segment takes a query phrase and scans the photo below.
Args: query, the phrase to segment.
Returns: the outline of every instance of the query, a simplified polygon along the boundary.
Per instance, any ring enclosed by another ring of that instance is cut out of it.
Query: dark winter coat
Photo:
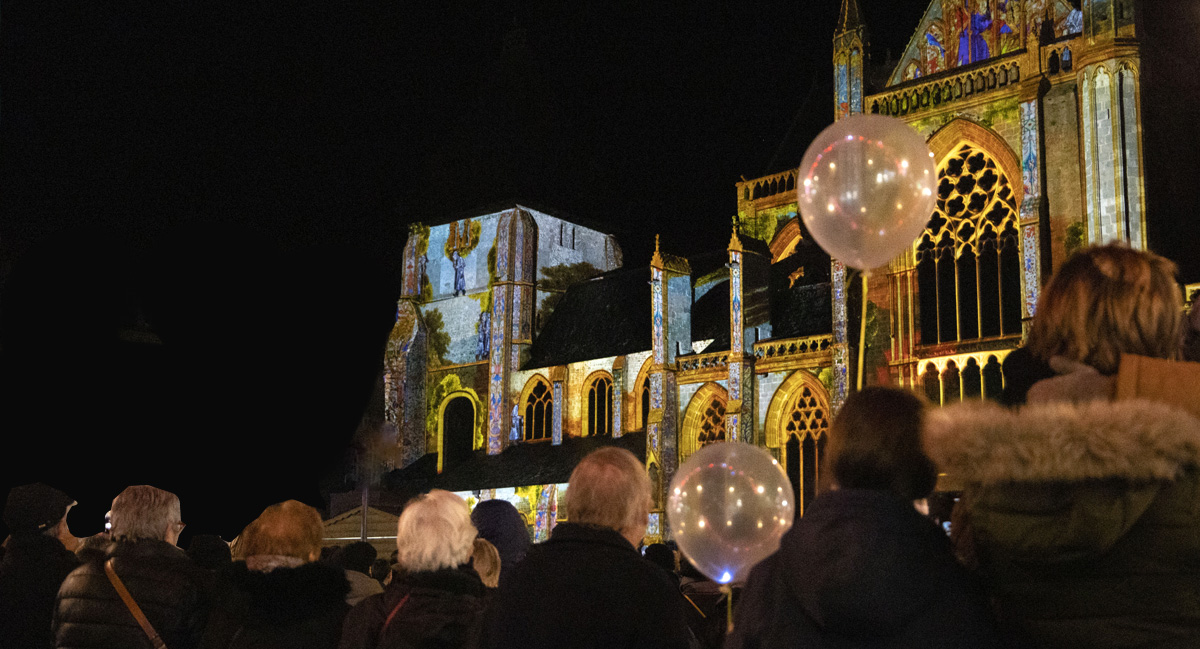
[[[949,647],[978,648],[999,646],[983,592],[955,560],[946,533],[916,511],[911,503],[889,492],[870,490],[836,490],[820,494],[803,517],[785,535],[779,550],[753,568],[735,614],[735,629],[726,642],[726,649],[856,647]]]
[[[9,541],[0,565],[0,649],[41,649],[53,646],[51,623],[56,595],[62,582],[80,564],[73,552],[68,551],[58,539],[42,534],[16,534]]]
[[[1033,404],[1013,411],[988,403],[962,404],[930,414],[927,441],[931,455],[943,469],[966,485],[954,529],[965,556],[973,557],[999,606],[1000,614],[1043,646],[1118,647],[1200,646],[1200,435],[1200,421],[1168,405],[1137,401]]]
[[[220,571],[217,576],[213,605],[201,645],[206,649],[334,649],[340,638],[343,620],[349,608],[344,601],[350,587],[341,568],[319,563],[311,563],[292,568],[277,568],[269,572],[248,571],[244,562],[238,561]]]
[[[659,568],[649,563],[614,529],[569,523],[556,525],[549,540],[534,547],[498,591],[490,646],[499,648],[518,647],[525,649],[648,648],[671,649],[688,647],[689,636],[684,617],[684,599]]]
[[[383,593],[366,598],[352,609],[345,622],[339,649],[417,649],[421,648],[456,649],[476,649],[480,644],[486,595],[484,586],[473,569],[463,566],[459,568],[415,573],[396,572]],[[389,616],[393,618],[381,638],[381,633]]]
[[[135,542],[118,542],[109,548],[105,558],[113,558],[116,573],[169,649],[188,649],[197,646],[208,606],[202,590],[204,575],[178,547],[159,540],[140,540]],[[67,577],[58,593],[53,624],[56,646],[61,649],[133,649],[151,646],[150,641],[120,598],[106,575],[103,562],[90,562],[76,569]]]

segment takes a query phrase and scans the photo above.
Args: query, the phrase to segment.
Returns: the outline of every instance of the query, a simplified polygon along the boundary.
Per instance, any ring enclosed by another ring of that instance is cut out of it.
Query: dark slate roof
[[[812,244],[799,246],[796,252],[772,266],[770,303],[773,338],[787,338],[831,333],[832,329],[832,302],[830,278],[830,258],[818,247]],[[788,276],[803,265],[805,273],[792,286]]]
[[[692,341],[712,340],[714,341],[703,351],[710,352],[729,350],[730,318],[730,290],[728,280],[714,286],[693,304],[691,317]]]
[[[560,446],[543,442],[519,444],[508,448],[498,455],[487,455],[479,450],[462,463],[445,469],[441,475],[436,473],[436,454],[430,454],[404,469],[395,471],[385,476],[384,483],[389,490],[408,492],[414,495],[433,488],[457,491],[564,483],[568,482],[571,473],[582,458],[592,451],[605,446],[615,446],[626,448],[644,462],[646,451],[646,436],[644,432],[632,432],[615,439],[608,437],[583,438],[567,437]]]
[[[526,368],[545,367],[645,351],[651,347],[650,274],[648,266],[629,270],[620,269],[574,285],[567,290],[532,345]]]

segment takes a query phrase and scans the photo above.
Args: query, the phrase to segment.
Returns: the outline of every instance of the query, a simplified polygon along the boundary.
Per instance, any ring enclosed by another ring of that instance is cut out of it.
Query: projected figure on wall
[[[986,0],[979,0],[978,11],[971,14],[971,62],[977,62],[985,60],[990,57],[988,44],[984,37],[984,33],[991,27],[992,22],[989,9]]]
[[[465,285],[465,259],[459,255],[458,251],[454,250],[451,256],[451,260],[454,272],[454,288],[453,295],[457,296],[466,294]]]
[[[511,444],[515,445],[521,442],[522,436],[522,432],[524,428],[522,415],[520,413],[519,404],[514,404],[511,417],[512,423],[509,438]]]
[[[488,357],[490,349],[490,323],[491,315],[489,309],[483,309],[480,314],[477,329],[477,341],[476,360],[484,360]]]
[[[427,273],[428,256],[423,252],[417,259],[417,268],[416,272],[417,280],[417,290],[416,292],[418,296],[423,296],[424,285],[428,278]]]

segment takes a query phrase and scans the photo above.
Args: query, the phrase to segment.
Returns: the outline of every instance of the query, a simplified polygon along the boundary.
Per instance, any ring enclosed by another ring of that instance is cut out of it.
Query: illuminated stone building
[[[684,259],[657,248],[647,267],[625,269],[614,237],[559,216],[518,205],[434,226],[415,225],[404,251],[404,288],[385,361],[387,418],[395,424],[402,462],[391,483],[435,486],[492,497],[505,487],[543,538],[553,524],[561,489],[578,457],[598,444],[621,444],[644,458],[656,494],[649,536],[659,537],[665,489],[679,464],[703,444],[736,439],[763,446],[779,459],[792,479],[801,512],[819,490],[829,421],[851,385],[859,316],[857,275],[823,253],[809,238],[797,213],[797,168],[784,170],[738,183],[735,226],[726,249]],[[900,385],[923,392],[935,403],[996,396],[1004,385],[1002,361],[1022,340],[1044,280],[1075,247],[1116,240],[1170,254],[1169,228],[1149,216],[1147,204],[1171,207],[1167,192],[1151,193],[1179,170],[1163,163],[1171,148],[1144,120],[1143,55],[1160,61],[1163,51],[1145,47],[1140,5],[1131,0],[933,0],[894,69],[875,70],[868,57],[868,33],[855,0],[844,0],[833,41],[834,119],[865,112],[899,116],[925,136],[939,165],[937,206],[925,231],[908,250],[870,277],[864,383]],[[1160,69],[1154,97],[1168,96],[1173,78]]]

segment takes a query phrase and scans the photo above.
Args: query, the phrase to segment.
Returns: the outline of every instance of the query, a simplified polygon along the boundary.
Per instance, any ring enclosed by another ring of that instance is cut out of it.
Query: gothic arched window
[[[824,470],[825,450],[829,425],[829,408],[823,394],[819,394],[809,385],[803,385],[788,404],[783,422],[783,436],[787,441],[785,447],[785,469],[793,483],[799,509],[801,514],[817,495],[821,474]]]
[[[553,429],[553,395],[548,383],[539,377],[535,377],[533,387],[529,390],[524,403],[524,440],[528,441],[552,438]]]
[[[607,374],[601,374],[587,384],[587,414],[585,434],[589,436],[607,436],[612,434],[613,383],[611,377]]]
[[[1021,304],[1018,224],[1015,195],[1008,178],[994,159],[985,151],[971,144],[963,143],[942,161],[938,168],[939,185],[935,210],[925,231],[916,244],[916,255],[920,311],[921,342],[925,344],[976,339],[1020,333]]]
[[[725,415],[726,401],[717,395],[708,398],[709,403],[705,404],[697,438],[697,449],[714,442],[724,441],[726,437],[725,422]]]

